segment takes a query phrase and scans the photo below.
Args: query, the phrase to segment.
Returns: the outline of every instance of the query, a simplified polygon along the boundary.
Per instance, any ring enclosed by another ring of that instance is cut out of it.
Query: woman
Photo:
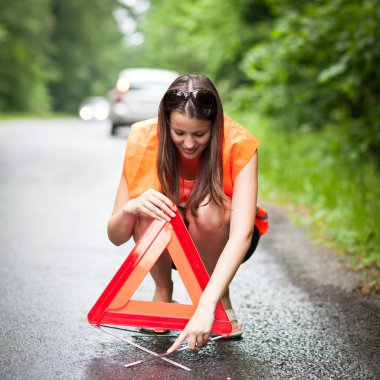
[[[211,277],[201,297],[195,312],[184,330],[167,352],[173,351],[187,338],[190,349],[194,350],[207,344],[214,317],[215,306],[221,299],[233,326],[232,337],[241,336],[243,331],[234,314],[229,295],[228,287],[240,264],[252,254],[256,247],[260,234],[255,225],[257,194],[258,141],[243,128],[224,115],[222,105],[216,88],[206,76],[189,75],[179,77],[172,83],[160,103],[158,120],[148,120],[134,125],[128,139],[123,171],[116,197],[114,209],[108,225],[108,236],[115,245],[124,244],[132,235],[136,242],[153,219],[170,221],[178,206],[197,249]],[[150,272],[156,285],[153,301],[172,302],[173,283],[171,279],[172,261],[168,253],[163,253]]]

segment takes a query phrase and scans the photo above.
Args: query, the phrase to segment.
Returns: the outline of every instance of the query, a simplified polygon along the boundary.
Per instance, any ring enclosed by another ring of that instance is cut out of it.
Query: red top
[[[190,198],[192,191],[197,180],[188,180],[180,178],[180,202],[179,206],[186,206]]]

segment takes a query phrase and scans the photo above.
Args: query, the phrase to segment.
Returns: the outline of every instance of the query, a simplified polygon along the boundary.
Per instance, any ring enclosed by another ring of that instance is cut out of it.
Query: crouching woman
[[[117,193],[113,212],[108,225],[108,236],[115,245],[125,244],[132,236],[136,242],[153,219],[169,221],[175,216],[174,211],[180,210],[189,232],[210,276],[210,280],[201,297],[195,312],[184,330],[168,351],[173,351],[187,338],[191,350],[195,350],[207,344],[214,319],[215,306],[221,301],[233,325],[232,337],[242,336],[243,330],[233,311],[228,287],[239,267],[255,250],[260,236],[265,230],[265,221],[256,218],[258,158],[257,154],[258,140],[245,129],[224,114],[222,104],[216,88],[207,77],[198,75],[186,75],[178,78],[171,84],[160,103],[158,118],[145,121],[135,124],[128,139],[123,171]],[[165,251],[150,271],[156,285],[153,301],[172,302],[173,285],[171,277],[172,260]]]

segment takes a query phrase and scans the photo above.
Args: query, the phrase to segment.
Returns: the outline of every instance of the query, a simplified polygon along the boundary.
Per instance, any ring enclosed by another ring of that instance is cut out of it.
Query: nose
[[[195,145],[195,142],[192,136],[190,134],[189,136],[185,136],[184,143],[184,148],[188,149],[192,149]]]

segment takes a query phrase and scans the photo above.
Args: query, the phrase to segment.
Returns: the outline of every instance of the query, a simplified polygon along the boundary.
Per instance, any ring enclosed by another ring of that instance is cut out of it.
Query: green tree
[[[107,91],[114,83],[118,70],[125,65],[123,61],[125,48],[122,44],[122,35],[113,16],[113,12],[119,4],[116,0],[67,0],[63,1],[53,0],[53,12],[56,24],[53,36],[54,46],[53,59],[59,75],[49,87],[54,100],[54,106],[55,110],[73,111],[77,109],[78,104],[84,97],[92,95],[105,95]]]
[[[247,48],[259,39],[265,29],[264,20],[270,19],[269,9],[262,0],[238,0],[233,2],[225,0],[195,0],[191,2],[178,2],[173,0],[161,1],[155,0],[151,2],[151,7],[141,27],[146,39],[141,56],[141,61],[148,65],[174,69],[183,73],[194,72],[205,73],[216,81],[227,83],[227,87],[232,88],[245,79],[238,65]]]
[[[27,5],[21,1],[12,2],[1,0],[0,5],[0,111],[4,112],[17,111],[43,112],[49,109],[51,100],[47,90],[47,83],[53,78],[56,73],[49,58],[52,46],[50,38],[54,23],[49,10],[51,0],[31,0]]]
[[[260,112],[277,117],[287,128],[296,127],[321,128],[327,124],[332,123],[343,128],[348,138],[348,150],[354,143],[356,152],[366,153],[380,148],[380,49],[380,25],[379,20],[380,4],[378,0],[354,2],[348,0],[299,2],[274,0],[267,1],[276,17],[276,21],[268,37],[252,47],[244,59],[243,68],[253,84],[250,88],[251,100]]]

